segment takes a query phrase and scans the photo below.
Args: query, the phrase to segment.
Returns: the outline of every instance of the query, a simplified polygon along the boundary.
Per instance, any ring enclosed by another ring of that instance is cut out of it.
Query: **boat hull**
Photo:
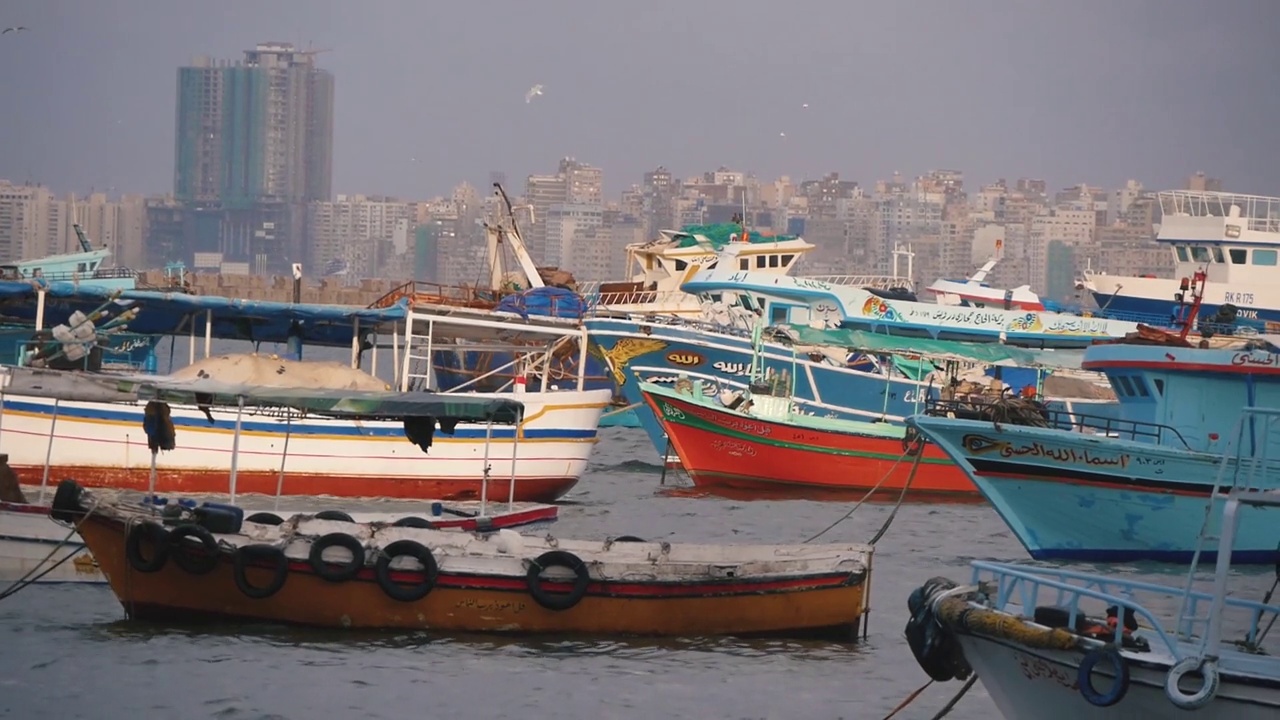
[[[289,495],[457,500],[480,499],[486,464],[491,468],[486,490],[490,499],[547,502],[557,499],[574,486],[584,471],[595,444],[599,419],[612,394],[606,390],[524,394],[526,417],[517,440],[514,427],[494,425],[487,454],[485,425],[459,424],[452,435],[437,431],[427,453],[407,440],[401,423],[382,421],[361,422],[310,417],[286,420],[274,415],[245,412],[239,446],[235,492]],[[28,483],[39,482],[48,456],[51,480],[74,477],[88,487],[148,490],[151,454],[142,428],[143,404],[59,403],[55,422],[54,401],[38,397],[5,395],[0,428],[11,466]],[[158,453],[155,489],[161,493],[228,493],[235,432],[235,411],[212,410],[213,423],[199,410],[173,407],[171,414],[176,432],[176,450]],[[514,452],[514,494],[511,488]]]
[[[849,639],[855,637],[865,608],[867,571],[824,574],[771,581],[726,580],[667,583],[639,581],[592,581],[579,603],[566,610],[548,610],[534,600],[523,577],[441,571],[432,590],[420,600],[404,602],[387,597],[367,566],[353,580],[337,583],[319,578],[305,561],[292,560],[282,589],[266,599],[251,599],[237,590],[231,561],[225,553],[210,573],[191,576],[169,561],[158,572],[144,573],[133,570],[126,559],[124,521],[92,515],[78,524],[86,543],[100,561],[114,593],[132,618],[182,621],[233,618],[340,628],[422,629],[461,632],[606,634],[610,635],[703,636],[711,634],[827,634]],[[258,587],[267,584],[272,573],[268,568],[249,567],[245,578]]]
[[[1035,559],[1102,562],[1148,560],[1185,563],[1193,557],[1221,462],[1221,454],[1189,451],[1147,443],[1040,428],[1007,425],[998,430],[989,422],[918,416],[907,420],[955,460]],[[1232,560],[1237,563],[1272,563],[1277,557],[1274,524],[1262,512],[1241,517]],[[1215,535],[1223,501],[1216,499],[1209,532]],[[1280,487],[1275,468],[1266,476],[1268,488]],[[1217,553],[1213,545],[1205,545],[1201,558],[1212,561]]]
[[[1108,707],[1098,707],[1088,702],[1080,693],[1078,682],[1079,667],[1083,652],[1027,648],[1007,641],[960,633],[958,639],[966,659],[978,675],[996,707],[1008,719],[1077,720],[1083,718],[1154,718],[1175,717],[1185,712],[1171,703],[1163,690],[1170,666],[1160,662],[1142,663],[1130,662],[1130,685],[1120,702]],[[1220,687],[1213,700],[1195,712],[1195,717],[1249,720],[1275,717],[1280,710],[1280,680],[1243,684],[1223,676]],[[1113,681],[1100,667],[1095,673],[1094,686],[1103,692]],[[1194,689],[1189,679],[1188,692]]]
[[[5,586],[27,576],[39,574],[42,569],[57,564],[55,568],[35,581],[43,583],[104,583],[105,579],[79,536],[72,533],[67,526],[57,524],[49,517],[47,507],[14,503],[0,503],[0,583]]]
[[[831,431],[746,415],[682,399],[645,393],[645,399],[654,413],[660,415],[681,461],[695,485],[750,490],[784,490],[865,491],[877,487],[884,493],[900,493],[910,480],[910,495],[977,495],[977,491],[965,475],[939,448],[925,444],[912,479],[915,456],[909,454],[903,434],[896,437],[844,431]],[[898,428],[886,425],[884,429],[890,433]]]

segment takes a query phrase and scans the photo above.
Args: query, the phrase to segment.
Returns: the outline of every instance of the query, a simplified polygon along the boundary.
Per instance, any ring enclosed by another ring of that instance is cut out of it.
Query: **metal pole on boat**
[[[588,355],[588,343],[589,337],[585,329],[583,329],[578,340],[579,348],[577,388],[578,391],[585,391],[586,364]]]
[[[399,349],[398,339],[399,341],[398,325],[393,323],[392,330],[392,354],[393,370],[392,387],[400,387],[400,382],[398,373],[400,372]]]
[[[235,503],[237,486],[238,452],[240,440],[242,424],[242,417],[244,406],[244,395],[238,396],[238,409],[234,429],[232,453],[230,472],[230,505]]]
[[[37,304],[35,324],[35,330],[38,332],[43,330],[43,326],[45,310],[46,293],[44,289],[40,289],[37,293]]]
[[[514,511],[514,494],[515,490],[519,440],[522,433],[523,409],[514,427],[514,434],[512,447],[511,466],[511,470],[509,482],[508,507],[509,512]]]
[[[212,309],[208,309],[206,313],[205,340],[204,347],[204,357],[206,358],[210,357],[211,351],[212,327]]]
[[[188,317],[190,322],[189,335],[189,364],[194,364],[196,357],[196,333],[194,323],[194,314]]]
[[[282,491],[289,440],[291,436],[291,422],[292,412],[286,408],[286,433],[283,445],[281,461],[278,477],[274,510],[278,511]]]
[[[53,412],[51,420],[50,432],[47,444],[46,457],[43,470],[41,486],[39,496],[38,504],[43,504],[49,477],[51,457],[60,405],[60,399],[55,399],[53,407]]]
[[[479,517],[487,517],[487,487],[490,471],[489,461],[490,455],[490,446],[492,438],[492,431],[493,421],[490,417],[486,427],[486,434],[483,461],[483,470],[481,494],[481,503]]]
[[[352,368],[358,368],[359,350],[359,331],[360,325],[359,318],[355,317],[353,324],[353,330],[351,348],[351,359],[350,364]]]
[[[157,476],[157,460],[158,450],[151,450],[150,455],[149,481],[147,502],[150,509],[154,512],[156,507],[155,498],[155,487]]]

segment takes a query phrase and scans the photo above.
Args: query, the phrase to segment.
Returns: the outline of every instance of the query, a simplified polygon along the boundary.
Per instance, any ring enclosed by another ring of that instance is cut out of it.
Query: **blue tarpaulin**
[[[380,325],[403,321],[408,313],[406,301],[381,310],[354,306],[315,304],[297,304],[142,290],[125,290],[118,295],[118,301],[135,304],[140,312],[128,325],[129,332],[144,334],[174,334],[191,332],[194,323],[196,335],[204,332],[205,312],[212,312],[212,336],[221,339],[240,339],[258,342],[285,343],[292,335],[309,345],[350,346],[358,322],[361,334],[378,329]],[[54,282],[46,288],[44,326],[63,324],[76,309],[87,313],[110,300],[113,291],[98,287],[80,287],[68,282]],[[27,282],[0,282],[0,313],[12,319],[34,323],[36,312],[36,289]]]
[[[495,310],[499,312],[508,312],[518,314],[523,317],[538,316],[579,319],[583,318],[586,310],[585,302],[581,296],[567,289],[556,287],[542,287],[528,290],[502,298]]]

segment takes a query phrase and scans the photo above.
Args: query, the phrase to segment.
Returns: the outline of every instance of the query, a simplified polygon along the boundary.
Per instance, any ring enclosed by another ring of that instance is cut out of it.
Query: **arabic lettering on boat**
[[[1023,675],[1029,680],[1040,679],[1048,679],[1072,690],[1078,690],[1077,681],[1063,669],[1052,664],[1042,658],[1028,655],[1022,652],[1016,652],[1019,667]]]
[[[1273,366],[1276,362],[1276,355],[1272,353],[1256,353],[1245,351],[1247,352],[1238,352],[1233,355],[1231,362],[1232,366],[1242,366],[1246,365],[1255,366]]]
[[[997,453],[1003,458],[1024,457],[1049,459],[1064,463],[1127,468],[1132,460],[1129,454],[1103,455],[1085,449],[1048,447],[1037,440],[1025,445],[1015,445],[1011,442],[973,434],[962,437],[962,445],[968,452],[978,455]]]
[[[739,441],[722,439],[714,439],[711,444],[712,449],[721,452],[736,456],[741,456],[754,457],[757,453],[754,447],[748,444]]]

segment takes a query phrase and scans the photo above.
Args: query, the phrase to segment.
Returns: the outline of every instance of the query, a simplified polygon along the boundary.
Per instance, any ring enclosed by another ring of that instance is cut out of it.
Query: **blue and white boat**
[[[1038,375],[1044,368],[1077,368],[1081,356],[1076,351],[1060,350],[1037,352],[994,344],[961,344],[909,338],[895,338],[845,330],[820,330],[793,325],[768,331],[759,354],[763,372],[787,373],[794,381],[793,397],[807,412],[845,419],[901,422],[905,417],[918,412],[940,392],[940,383],[929,378],[936,368],[928,358],[957,361],[987,368],[990,375],[998,365],[1002,376],[1015,390],[1038,382]],[[680,374],[705,380],[707,386],[745,387],[750,377],[754,352],[748,329],[666,320],[595,317],[584,320],[587,330],[609,364],[615,382],[629,404],[641,403],[634,412],[660,454],[670,466],[679,461],[668,447],[663,426],[643,403],[636,377],[657,384],[673,384]],[[1106,416],[1118,412],[1115,400],[1052,400],[1049,406],[1060,410]]]
[[[898,336],[974,342],[997,342],[1037,348],[1062,348],[1083,347],[1098,339],[1120,338],[1137,330],[1136,322],[1045,311],[983,307],[961,307],[919,302],[913,294],[899,290],[884,291],[831,283],[819,279],[761,274],[737,269],[738,265],[722,258],[716,268],[698,272],[682,285],[684,291],[701,295],[709,302],[720,303],[730,309],[743,308],[749,313],[764,317],[768,323],[817,323]],[[736,249],[730,245],[725,251],[731,253]]]
[[[1161,214],[1157,242],[1167,245],[1175,260],[1174,278],[1120,276],[1086,270],[1078,286],[1090,293],[1100,308],[1098,315],[1158,325],[1168,324],[1174,305],[1172,298],[1181,288],[1182,278],[1190,278],[1198,271],[1206,271],[1209,281],[1200,315],[1204,322],[1235,326],[1265,333],[1280,333],[1280,288],[1275,284],[1280,275],[1280,198],[1212,192],[1178,190],[1157,193]]]
[[[1101,344],[1087,349],[1082,367],[1105,373],[1120,401],[1121,419],[1084,418],[1071,430],[978,419],[982,412],[966,413],[964,408],[939,406],[906,421],[946,451],[968,474],[1034,558],[1091,561],[1158,560],[1184,563],[1192,557],[1214,485],[1245,472],[1249,488],[1280,489],[1280,435],[1273,426],[1247,422],[1237,427],[1246,407],[1280,407],[1280,349],[1275,338],[1259,338],[1227,348],[1197,348],[1167,345]],[[1235,547],[1235,562],[1272,563],[1277,557],[1274,519],[1259,516],[1241,523]]]
[[[27,281],[42,285],[55,282],[69,282],[86,287],[96,287],[111,290],[123,290],[136,288],[136,272],[127,268],[104,267],[104,264],[111,255],[111,251],[106,247],[94,249],[80,226],[76,223],[73,227],[81,248],[80,252],[52,255],[40,258],[0,264],[0,280],[14,282]]]

